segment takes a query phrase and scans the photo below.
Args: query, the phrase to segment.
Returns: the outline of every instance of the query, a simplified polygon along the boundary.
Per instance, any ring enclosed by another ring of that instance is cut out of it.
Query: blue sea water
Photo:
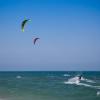
[[[80,72],[74,71],[76,72],[68,71],[70,72],[64,71],[39,71],[34,71],[32,72],[0,72],[0,100],[100,100],[100,94],[99,96],[100,90],[100,72]],[[80,81],[80,84],[64,84],[67,82],[69,81],[67,80],[81,74],[86,80],[87,81]],[[98,92],[98,96],[97,94]]]

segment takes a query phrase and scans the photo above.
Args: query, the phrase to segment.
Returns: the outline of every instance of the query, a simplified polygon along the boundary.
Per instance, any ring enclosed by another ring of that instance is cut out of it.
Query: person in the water
[[[82,75],[80,75],[78,77],[80,81],[82,79]]]

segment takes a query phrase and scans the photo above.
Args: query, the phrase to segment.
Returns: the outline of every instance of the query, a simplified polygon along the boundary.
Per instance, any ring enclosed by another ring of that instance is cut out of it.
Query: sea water
[[[77,72],[77,71],[75,72],[59,71],[32,71],[34,72],[30,71],[32,72],[0,72],[0,100],[100,100],[100,72]],[[68,80],[74,77],[79,74],[83,75],[82,76],[85,80],[80,81],[79,84],[65,84],[69,81]]]

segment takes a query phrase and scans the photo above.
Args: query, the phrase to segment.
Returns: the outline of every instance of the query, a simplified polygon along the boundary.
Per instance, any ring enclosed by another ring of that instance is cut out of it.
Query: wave
[[[72,82],[66,81],[68,82],[64,82],[64,84],[73,84],[83,86],[92,88],[96,89],[100,89],[100,86],[95,86],[88,84],[82,83],[78,83]]]
[[[68,78],[68,82],[71,83],[79,83],[80,81],[79,77],[77,76],[69,79]]]
[[[64,84],[78,84],[75,82],[65,81]]]
[[[93,83],[97,83],[95,81],[81,77],[80,79],[79,76],[75,76],[75,77],[68,79],[68,81],[65,81],[64,84],[73,84],[83,86],[92,88],[96,89],[100,89],[100,86],[96,86],[84,83],[84,82]],[[82,84],[82,82],[83,82],[83,83]]]
[[[86,82],[93,83],[97,83],[95,81],[88,79],[82,77],[81,80]]]
[[[100,86],[94,86],[89,84],[81,83],[76,84],[79,85],[92,88],[99,89],[100,89]]]
[[[71,76],[69,74],[65,74],[62,76]]]
[[[18,75],[18,76],[15,77],[18,79],[22,78],[22,77]]]
[[[68,79],[68,81],[74,82],[78,80],[79,82],[82,81],[90,83],[97,83],[93,80],[92,80],[85,78],[84,77],[80,75],[76,75],[75,77]]]
[[[99,96],[100,95],[100,91],[97,91],[97,96]]]

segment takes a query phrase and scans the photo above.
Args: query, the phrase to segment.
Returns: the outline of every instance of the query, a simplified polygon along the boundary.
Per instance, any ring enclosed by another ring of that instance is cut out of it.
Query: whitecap
[[[82,76],[80,80],[83,81],[91,83],[97,83],[93,80],[87,79],[83,77]]]
[[[62,76],[71,76],[69,74],[65,74]]]
[[[100,91],[97,91],[97,96],[99,96],[100,95]]]
[[[84,82],[93,83],[97,83],[92,80],[86,79],[82,77],[80,79],[79,76],[75,76],[75,77],[68,79],[68,81],[65,81],[64,84],[74,84],[87,87],[98,89],[100,89],[100,86],[95,86],[88,84],[82,83],[84,80]]]
[[[96,83],[94,80],[87,79],[83,77],[81,75],[76,75],[75,77],[71,78],[68,81],[72,81],[72,82],[74,81],[74,82],[76,81],[79,80],[80,81],[88,82],[88,83]],[[80,76],[81,76],[81,77]]]
[[[80,81],[79,77],[77,76],[69,79],[68,78],[68,82],[71,83],[79,83]]]
[[[16,76],[16,78],[20,79],[22,77],[20,76]]]
[[[100,89],[100,86],[95,86],[88,84],[77,82],[73,82],[67,81],[63,83],[66,84],[73,84],[83,86],[92,88],[96,89]]]
[[[91,83],[97,83],[95,81],[88,79],[83,78],[83,81]],[[82,79],[81,78],[81,80],[82,80]]]

